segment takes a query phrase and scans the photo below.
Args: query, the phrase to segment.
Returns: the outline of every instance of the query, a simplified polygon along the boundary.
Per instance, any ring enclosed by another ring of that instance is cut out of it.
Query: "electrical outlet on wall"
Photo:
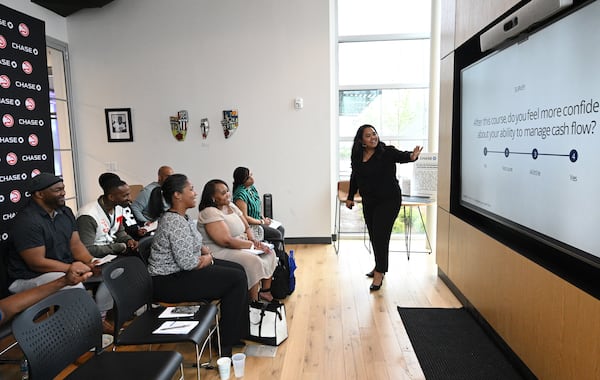
[[[107,171],[110,172],[116,172],[117,170],[117,163],[115,162],[105,162],[105,166]]]

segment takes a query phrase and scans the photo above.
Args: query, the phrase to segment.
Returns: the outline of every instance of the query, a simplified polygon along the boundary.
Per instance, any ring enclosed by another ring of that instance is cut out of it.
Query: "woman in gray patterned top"
[[[154,299],[163,302],[186,302],[221,299],[221,314],[222,356],[230,356],[233,345],[237,344],[247,329],[248,302],[246,285],[247,279],[243,267],[238,264],[213,258],[208,248],[202,245],[202,238],[186,214],[187,209],[195,207],[197,194],[185,175],[175,174],[166,179],[162,186],[162,195],[171,207],[160,217],[155,235],[152,242],[151,251],[148,261],[148,269],[153,279]]]

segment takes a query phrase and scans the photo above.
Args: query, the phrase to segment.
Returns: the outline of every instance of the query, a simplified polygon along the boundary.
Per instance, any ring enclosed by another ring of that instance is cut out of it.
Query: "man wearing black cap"
[[[41,173],[30,180],[29,185],[30,203],[18,213],[14,220],[11,235],[8,272],[11,283],[8,289],[14,294],[47,283],[63,276],[68,272],[71,263],[79,261],[87,265],[90,269],[94,269],[93,257],[80,240],[76,222],[73,213],[70,208],[65,205],[65,187],[61,178],[49,173]],[[96,302],[101,312],[112,308],[112,299],[104,284],[100,284],[96,294]]]

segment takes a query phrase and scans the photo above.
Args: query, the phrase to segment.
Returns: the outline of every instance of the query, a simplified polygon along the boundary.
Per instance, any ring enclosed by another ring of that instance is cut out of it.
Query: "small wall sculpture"
[[[221,123],[223,127],[224,135],[226,139],[231,137],[235,132],[239,126],[238,121],[238,110],[223,110],[223,119]]]

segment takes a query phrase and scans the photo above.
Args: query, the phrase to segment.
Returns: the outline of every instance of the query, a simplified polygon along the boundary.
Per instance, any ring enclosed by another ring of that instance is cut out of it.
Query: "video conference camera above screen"
[[[480,38],[481,51],[484,52],[493,48],[499,45],[505,41],[519,35],[535,24],[541,22],[559,11],[573,4],[573,0],[533,0],[504,19],[482,34]]]

